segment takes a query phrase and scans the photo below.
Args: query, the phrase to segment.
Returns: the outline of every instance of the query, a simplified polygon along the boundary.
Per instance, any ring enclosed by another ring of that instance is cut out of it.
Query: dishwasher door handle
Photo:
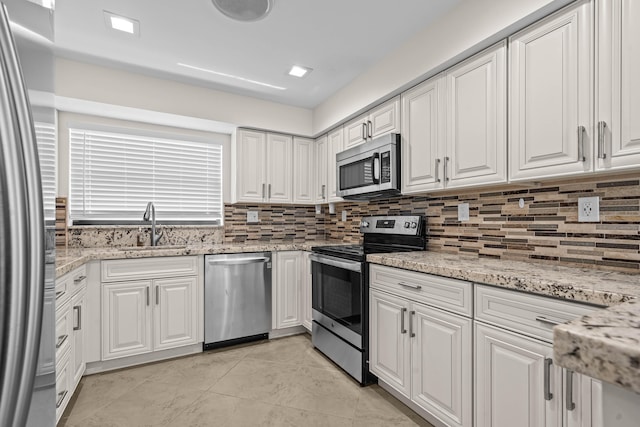
[[[239,265],[257,263],[262,263],[269,262],[269,257],[256,257],[254,258],[238,258],[234,259],[216,260],[208,260],[207,263],[214,265]]]

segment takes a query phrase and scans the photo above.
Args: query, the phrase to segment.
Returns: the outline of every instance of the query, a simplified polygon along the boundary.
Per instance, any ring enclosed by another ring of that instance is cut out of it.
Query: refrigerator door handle
[[[4,361],[0,374],[2,381],[0,385],[0,426],[20,426],[26,424],[38,361],[44,294],[44,222],[39,167],[34,129],[26,89],[11,30],[6,7],[0,6],[0,51],[4,60],[0,72],[0,130],[2,142],[0,168],[7,175],[2,179],[6,182],[3,204],[10,207],[11,213],[5,220],[12,235],[0,242],[4,246],[2,252],[7,261],[3,279],[0,283],[5,283],[12,288],[2,310],[7,314],[2,328],[6,333],[0,349]]]

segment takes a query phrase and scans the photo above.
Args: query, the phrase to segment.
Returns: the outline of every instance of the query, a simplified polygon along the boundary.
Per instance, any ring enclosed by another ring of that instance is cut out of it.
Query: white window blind
[[[54,124],[39,122],[34,122],[40,167],[42,187],[44,211],[44,216],[46,220],[54,220],[56,205],[55,201],[57,189],[56,184],[56,128]]]
[[[222,191],[222,144],[182,139],[170,139],[111,132],[76,129],[70,129],[70,216],[73,221],[112,220],[125,220],[140,221],[149,200],[154,202],[158,221],[202,220],[221,223],[223,214]]]

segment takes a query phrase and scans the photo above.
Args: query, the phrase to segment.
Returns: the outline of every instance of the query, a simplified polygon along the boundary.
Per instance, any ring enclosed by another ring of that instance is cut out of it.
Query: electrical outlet
[[[600,222],[599,213],[599,197],[597,196],[595,197],[584,197],[578,199],[578,222]]]
[[[247,211],[247,223],[258,223],[259,221],[258,216],[258,212],[256,211]]]
[[[469,204],[467,203],[460,203],[462,204],[458,204],[458,220],[461,221],[469,221]]]

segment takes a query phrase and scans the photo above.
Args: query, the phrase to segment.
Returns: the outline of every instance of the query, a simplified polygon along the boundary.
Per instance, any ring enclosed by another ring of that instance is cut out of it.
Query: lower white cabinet
[[[142,275],[133,267],[142,260],[111,260],[102,262],[103,279],[102,288],[102,360],[107,360],[147,353],[154,351],[170,349],[197,343],[199,339],[198,327],[200,312],[197,263],[195,257],[144,258],[148,273]],[[103,274],[110,271],[128,271],[131,267],[131,277],[141,277],[141,280],[122,280],[127,278],[126,274],[114,276]],[[185,263],[179,271],[174,268],[177,263]]]
[[[281,329],[302,325],[301,296],[301,284],[303,266],[302,257],[305,252],[297,251],[284,251],[282,252],[274,252],[275,266],[273,277],[272,297],[273,301],[273,329]]]
[[[395,269],[373,267],[371,275],[372,279],[370,293],[370,369],[381,380],[386,383],[434,418],[450,426],[472,426],[472,319],[431,306],[426,303],[429,299],[420,294],[421,286],[412,287],[404,279],[405,272],[398,270],[398,283],[403,283],[406,288],[416,290],[415,301],[409,297],[392,293],[392,284],[387,282]],[[415,278],[423,276],[429,280],[437,280],[437,276],[419,275]]]
[[[77,294],[72,297],[71,308],[72,330],[72,352],[71,357],[73,378],[73,390],[77,386],[85,371],[86,365],[86,360],[84,354],[85,330],[84,325],[86,302],[86,289],[82,289]]]
[[[309,333],[312,329],[312,269],[311,265],[310,252],[303,252],[302,255],[301,289],[302,295],[301,301],[302,319],[302,324]]]
[[[475,285],[475,427],[533,426],[602,427],[602,385],[598,380],[563,369],[553,364],[553,350],[551,332],[553,325],[594,311],[595,307],[480,285]]]

